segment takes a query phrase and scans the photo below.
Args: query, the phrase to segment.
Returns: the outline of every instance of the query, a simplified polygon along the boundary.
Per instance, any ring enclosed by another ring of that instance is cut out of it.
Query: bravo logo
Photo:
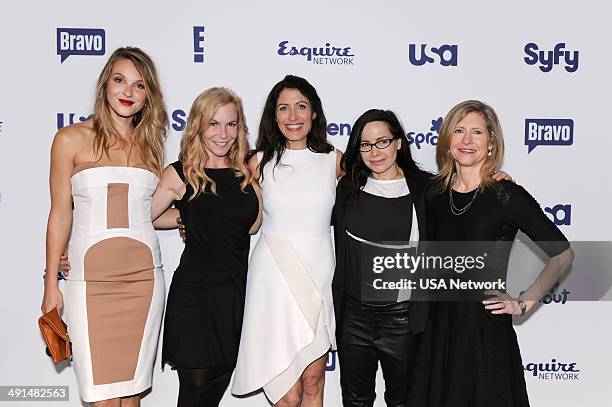
[[[531,153],[538,145],[549,146],[568,146],[573,144],[574,126],[574,121],[571,119],[525,119],[525,143],[528,147],[528,153]]]
[[[565,43],[560,43],[556,44],[553,50],[548,51],[540,50],[537,44],[533,43],[529,43],[525,45],[524,50],[525,54],[524,61],[529,65],[534,65],[539,63],[539,69],[545,73],[549,72],[557,65],[564,63],[564,69],[570,73],[577,71],[579,64],[579,51],[564,50],[565,46]]]
[[[281,41],[278,45],[277,55],[282,56],[298,56],[305,57],[308,62],[321,65],[354,65],[354,54],[351,47],[337,47],[328,42],[324,46],[318,47],[304,47],[293,46],[287,41]]]
[[[567,363],[558,362],[555,358],[548,362],[543,363],[531,362],[523,366],[525,374],[531,373],[531,376],[541,380],[552,380],[571,381],[580,380],[579,375],[580,369],[577,368],[575,362]]]
[[[406,134],[407,139],[409,144],[414,144],[417,149],[421,149],[421,145],[424,144],[433,146],[437,146],[439,131],[443,121],[443,117],[439,117],[436,119],[431,120],[431,126],[428,132],[418,133],[411,131]]]
[[[427,63],[436,63],[435,56],[438,59],[441,66],[457,66],[458,58],[458,45],[449,45],[445,44],[438,47],[430,47],[427,51],[427,44],[409,44],[409,60],[412,65],[421,66]],[[419,55],[417,57],[417,47],[420,47]],[[435,57],[431,57],[432,53]]]
[[[57,53],[60,57],[61,64],[71,55],[105,55],[105,29],[66,28],[56,28]]]
[[[558,204],[551,207],[545,207],[544,211],[551,216],[549,216],[555,225],[571,225],[571,211],[572,207],[568,204]]]
[[[65,127],[76,123],[83,122],[94,117],[93,113],[87,116],[81,116],[74,113],[57,113],[57,129],[59,130]]]

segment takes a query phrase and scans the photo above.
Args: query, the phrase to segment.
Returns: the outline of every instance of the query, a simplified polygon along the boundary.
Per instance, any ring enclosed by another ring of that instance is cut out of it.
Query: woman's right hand
[[[178,217],[177,216],[176,221],[178,225],[178,228],[181,239],[182,239],[184,243],[186,238],[185,226],[180,217]]]
[[[53,287],[45,287],[45,288],[41,310],[44,314],[50,311],[54,308],[58,308],[58,312],[61,312],[63,305],[63,296],[61,292],[57,286]]]

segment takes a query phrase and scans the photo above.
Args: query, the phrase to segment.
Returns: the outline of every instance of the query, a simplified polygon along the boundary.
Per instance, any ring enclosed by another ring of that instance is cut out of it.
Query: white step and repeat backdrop
[[[0,16],[0,95],[0,244],[4,266],[0,288],[0,385],[70,385],[70,401],[51,405],[81,406],[72,367],[56,369],[46,356],[36,325],[42,292],[45,229],[49,206],[48,183],[49,147],[58,128],[86,119],[91,113],[96,79],[109,54],[118,46],[135,45],[151,54],[159,70],[171,123],[167,146],[167,162],[175,161],[188,110],[195,96],[210,86],[228,86],[243,97],[253,144],[264,99],[273,84],[290,72],[307,78],[318,88],[329,123],[329,140],[342,150],[346,144],[351,123],[367,108],[393,109],[402,119],[416,159],[428,170],[435,170],[434,152],[441,118],[458,101],[474,98],[489,102],[498,112],[506,135],[507,153],[502,167],[531,192],[570,239],[612,241],[609,213],[612,191],[608,170],[612,145],[607,119],[610,105],[612,53],[608,52],[612,32],[609,21],[612,6],[605,2],[552,1],[508,3],[477,1],[402,2],[398,1],[222,2],[85,2],[61,0],[53,2],[11,2],[3,4]],[[610,326],[611,302],[578,302],[561,286],[533,316],[517,325],[532,406],[611,406],[612,326]],[[171,406],[176,400],[178,381],[174,370],[156,370],[152,392],[143,399],[143,406]],[[175,232],[161,232],[160,237],[168,285],[178,261],[182,245]],[[327,374],[326,405],[340,406],[338,366],[332,358]],[[226,395],[222,406],[267,406],[262,395],[241,399]],[[561,363],[571,366],[570,372],[554,372]],[[382,406],[382,385],[379,379],[377,406]],[[37,402],[15,402],[16,406],[49,404]],[[78,40],[68,44],[62,39],[72,34]]]

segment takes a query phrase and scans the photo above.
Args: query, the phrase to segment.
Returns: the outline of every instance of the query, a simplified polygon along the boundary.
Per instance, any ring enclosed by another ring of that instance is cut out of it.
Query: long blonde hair
[[[135,145],[145,166],[161,176],[164,160],[164,142],[166,138],[168,119],[155,67],[150,57],[140,49],[135,47],[123,47],[114,51],[101,72],[97,82],[94,110],[93,128],[95,133],[93,145],[95,154],[109,156],[109,149],[118,142],[125,148],[127,143],[119,134],[113,123],[110,108],[106,97],[108,83],[114,62],[121,59],[126,59],[132,62],[143,79],[147,97],[145,105],[138,113],[134,115],[132,121],[134,128],[132,136]]]
[[[504,143],[502,130],[496,113],[492,107],[478,100],[468,100],[458,104],[451,109],[446,116],[441,127],[436,152],[436,156],[439,172],[436,178],[440,180],[445,189],[449,187],[456,170],[454,161],[450,151],[451,140],[455,126],[470,113],[477,113],[483,118],[489,138],[489,145],[491,149],[491,155],[487,156],[481,169],[481,189],[483,189],[493,181],[491,174],[500,164],[503,158],[504,148]]]
[[[216,194],[216,182],[206,174],[205,167],[209,157],[203,141],[203,134],[209,126],[217,110],[221,107],[230,103],[235,105],[238,112],[238,135],[227,155],[228,166],[234,170],[236,177],[243,177],[240,186],[243,191],[251,181],[251,175],[246,165],[246,155],[249,148],[247,136],[248,132],[241,99],[232,91],[226,88],[218,87],[213,87],[201,93],[193,102],[181,142],[181,150],[178,159],[183,163],[186,180],[194,191],[189,200],[193,199],[209,185],[212,192]]]

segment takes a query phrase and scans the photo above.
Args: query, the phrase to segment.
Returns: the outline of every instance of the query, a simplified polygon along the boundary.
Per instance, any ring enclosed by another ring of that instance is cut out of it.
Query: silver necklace
[[[453,190],[452,186],[454,183],[454,176],[449,187],[449,198],[451,213],[457,216],[464,214],[471,207],[479,193],[480,187],[478,186],[474,192],[472,197],[470,201],[467,205],[462,208],[459,208],[455,206],[453,198]]]

